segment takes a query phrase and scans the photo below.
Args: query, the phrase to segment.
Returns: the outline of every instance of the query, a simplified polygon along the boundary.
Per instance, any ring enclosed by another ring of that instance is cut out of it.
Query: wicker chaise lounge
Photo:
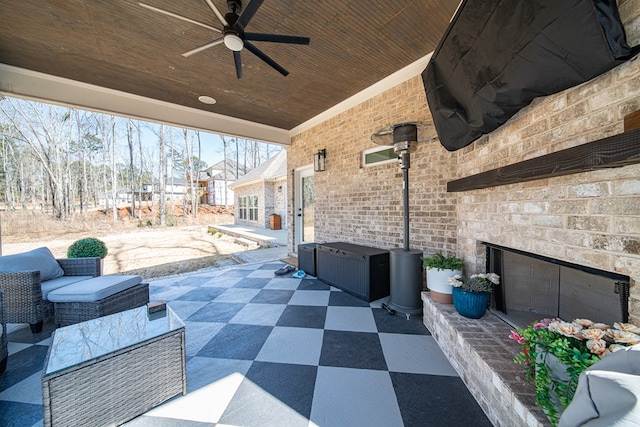
[[[4,289],[5,319],[6,323],[29,323],[33,333],[41,332],[43,321],[53,315],[53,304],[46,299],[48,293],[56,288],[89,278],[101,276],[101,269],[100,258],[55,259],[47,248],[40,248],[23,255],[35,254],[37,261],[30,266],[25,267],[24,259],[17,259],[17,255],[0,256],[0,288]],[[56,268],[54,261],[60,271],[52,275],[49,270]],[[42,276],[51,280],[41,280]],[[53,261],[48,258],[47,251]]]

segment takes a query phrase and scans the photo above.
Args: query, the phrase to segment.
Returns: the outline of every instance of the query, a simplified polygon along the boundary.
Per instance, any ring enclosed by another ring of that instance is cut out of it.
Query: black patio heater
[[[437,139],[436,129],[431,122],[406,122],[392,125],[376,131],[371,138],[374,143],[386,146],[393,146],[394,152],[398,155],[399,165],[403,174],[403,206],[404,228],[404,245],[402,249],[398,248],[390,249],[390,298],[388,303],[382,306],[392,314],[399,312],[405,314],[408,320],[413,315],[422,314],[422,305],[420,295],[422,288],[422,251],[410,249],[409,242],[409,183],[410,153],[416,150],[417,143]]]

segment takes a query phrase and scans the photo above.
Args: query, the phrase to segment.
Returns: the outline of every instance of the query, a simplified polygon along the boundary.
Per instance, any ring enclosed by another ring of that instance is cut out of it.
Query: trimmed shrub
[[[102,259],[106,257],[108,252],[105,243],[96,238],[85,238],[76,241],[67,249],[67,257],[70,258],[98,257]]]

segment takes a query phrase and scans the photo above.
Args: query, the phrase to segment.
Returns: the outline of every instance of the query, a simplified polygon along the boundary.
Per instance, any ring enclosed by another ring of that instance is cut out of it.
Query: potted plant
[[[525,379],[534,382],[536,390],[536,404],[542,408],[552,424],[556,426],[563,412],[571,402],[577,389],[579,377],[584,370],[598,362],[602,357],[631,345],[640,344],[640,327],[627,323],[614,323],[612,327],[602,323],[595,323],[587,319],[576,319],[571,322],[566,322],[559,319],[544,319],[531,324],[523,329],[512,330],[509,337],[520,344],[521,352],[513,359],[516,363],[525,365]]]
[[[274,213],[270,215],[270,228],[273,230],[280,230],[281,228],[281,218],[279,214]]]
[[[463,316],[475,319],[482,317],[485,313],[488,305],[491,291],[494,284],[500,284],[500,277],[494,273],[481,274],[475,274],[465,279],[460,275],[455,275],[447,279],[448,283],[452,286],[452,295],[454,307]]]
[[[96,238],[83,238],[72,243],[67,250],[67,258],[80,258],[97,257],[101,259],[101,272],[103,269],[103,259],[107,256],[108,252],[106,245],[104,242]]]
[[[463,259],[452,256],[444,256],[441,252],[434,255],[423,258],[423,267],[426,272],[426,276],[427,286],[430,292],[430,296],[433,301],[440,303],[452,304],[452,286],[447,282],[447,278],[457,274],[461,276],[464,265]]]

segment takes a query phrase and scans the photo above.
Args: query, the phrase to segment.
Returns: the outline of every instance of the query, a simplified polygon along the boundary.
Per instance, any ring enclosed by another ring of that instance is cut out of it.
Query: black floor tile
[[[204,287],[199,287],[191,291],[190,291],[179,297],[175,300],[188,301],[205,301],[209,302],[213,300],[227,290],[226,288]]]
[[[33,345],[9,356],[7,362],[7,367],[5,372],[0,375],[0,392],[9,388],[34,374],[42,372],[48,348],[47,346]],[[0,421],[3,419],[0,416]]]
[[[350,294],[345,292],[330,292],[329,306],[341,306],[364,307],[370,307],[369,303]]]
[[[0,424],[4,427],[28,427],[33,425],[42,420],[42,405],[37,405],[14,402],[0,400]]]
[[[257,270],[271,270],[275,271],[279,269],[288,264],[285,264],[281,262],[276,262],[278,263],[267,263],[260,266]]]
[[[330,290],[331,286],[319,280],[315,279],[302,279],[300,285],[298,286],[298,290]]]
[[[324,328],[326,318],[327,308],[326,306],[292,306],[290,305],[285,308],[278,321],[276,326],[294,327],[313,328],[320,329]]]
[[[325,330],[324,334],[320,360],[320,366],[326,366],[343,367],[364,369],[387,370],[387,366],[379,339],[377,333],[369,333],[341,331]]]
[[[257,356],[273,328],[269,326],[261,326],[238,324],[227,324],[198,352],[197,356],[205,357],[235,359],[246,360],[253,360]]]
[[[237,288],[243,288],[258,289],[262,289],[269,283],[271,279],[263,278],[246,278],[237,284],[232,287]]]
[[[374,308],[372,310],[377,328],[378,332],[387,333],[417,334],[420,335],[431,335],[423,323],[422,317],[412,317],[408,320],[403,314],[390,315],[388,311],[382,308]]]
[[[263,289],[249,302],[253,303],[274,304],[287,304],[291,298],[295,291],[285,290],[277,290]]]
[[[459,426],[490,427],[492,424],[478,405],[459,377],[454,377],[414,374],[397,373],[390,373],[405,427],[418,427],[429,426],[440,427]]]
[[[185,320],[197,322],[205,322],[226,323],[242,309],[246,305],[243,303],[235,303],[211,302],[200,309],[190,316]]]
[[[220,424],[243,426],[294,426],[307,427],[311,411],[312,400],[315,384],[317,367],[312,366],[259,362],[254,362],[223,415]]]

